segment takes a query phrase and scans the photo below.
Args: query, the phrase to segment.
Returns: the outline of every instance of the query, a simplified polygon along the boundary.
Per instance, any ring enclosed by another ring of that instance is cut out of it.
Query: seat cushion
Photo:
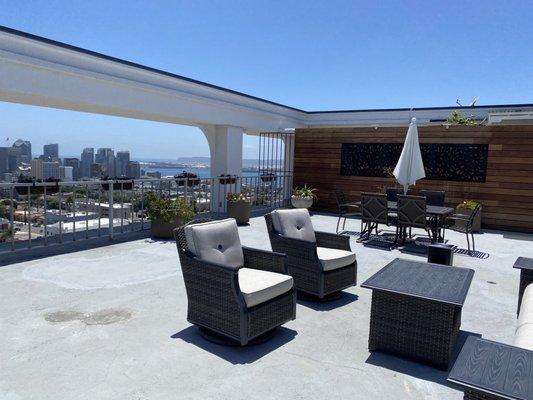
[[[518,347],[533,351],[533,323],[527,323],[522,325],[516,330],[514,341],[514,345]]]
[[[224,220],[207,222],[198,224],[188,225],[184,228],[188,249],[192,253],[198,258],[205,261],[235,267],[240,267],[244,265],[244,258],[238,232],[238,228],[235,219],[226,219]]]
[[[238,273],[238,280],[240,288],[245,300],[247,307],[252,307],[276,297],[291,290],[293,286],[293,279],[291,276],[277,273],[247,268],[241,268]]]
[[[323,271],[328,271],[344,267],[349,265],[353,263],[356,259],[356,254],[349,251],[322,247],[317,247],[317,251],[318,257],[323,267]]]
[[[279,233],[284,236],[295,239],[298,239],[310,242],[315,243],[316,239],[314,230],[309,213],[307,209],[280,209],[272,211],[272,220],[274,229]]]
[[[527,286],[523,294],[522,300],[521,302],[519,315],[517,323],[517,331],[523,324],[533,324],[533,283]]]

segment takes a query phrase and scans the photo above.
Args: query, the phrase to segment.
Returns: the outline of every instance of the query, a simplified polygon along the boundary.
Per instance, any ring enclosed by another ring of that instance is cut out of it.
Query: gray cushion
[[[286,237],[302,240],[315,243],[316,239],[314,230],[309,213],[307,209],[281,209],[272,211],[272,220],[275,231]]]
[[[197,257],[202,260],[228,266],[241,267],[244,265],[244,258],[242,248],[239,237],[237,225],[235,219],[227,219],[219,221],[212,221],[204,223],[189,225],[184,228],[188,249]]]
[[[349,265],[353,263],[356,259],[356,254],[349,251],[322,247],[317,247],[317,251],[318,257],[323,267],[323,271],[328,271],[344,267]]]
[[[524,292],[522,299],[517,325],[517,330],[521,326],[525,324],[533,324],[533,283],[527,286]]]
[[[238,278],[240,289],[243,294],[247,307],[251,307],[274,298],[290,290],[293,286],[293,279],[291,276],[277,273],[247,268],[241,268],[238,273]]]

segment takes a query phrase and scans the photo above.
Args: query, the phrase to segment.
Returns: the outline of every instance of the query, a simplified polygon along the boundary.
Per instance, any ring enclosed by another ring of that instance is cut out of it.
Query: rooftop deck
[[[358,286],[348,289],[339,300],[323,303],[299,302],[296,320],[287,324],[267,343],[246,348],[224,347],[206,342],[186,320],[186,295],[174,243],[144,239],[0,267],[0,324],[3,338],[0,352],[3,368],[0,377],[0,399],[167,399],[279,399],[330,398],[461,399],[463,393],[445,383],[448,373],[386,354],[367,352],[371,292]],[[493,231],[486,231],[476,237],[476,249],[488,253],[488,258],[455,255],[455,265],[474,268],[475,276],[463,310],[461,343],[471,334],[511,344],[515,328],[518,280],[518,272],[511,268],[518,255],[533,257],[533,235]],[[362,282],[394,258],[399,257],[422,260],[419,256],[364,247],[352,237],[352,248],[358,256],[358,283]],[[264,218],[253,218],[249,227],[239,227],[243,245],[269,249]],[[324,215],[313,215],[316,230],[334,231],[337,218]],[[465,236],[451,231],[447,236],[451,243],[466,247]],[[359,229],[358,221],[348,221],[346,228],[355,231]]]

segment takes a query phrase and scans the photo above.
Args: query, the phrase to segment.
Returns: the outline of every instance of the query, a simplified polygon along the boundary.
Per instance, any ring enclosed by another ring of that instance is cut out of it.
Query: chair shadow
[[[242,346],[227,346],[214,343],[207,340],[201,335],[198,327],[193,325],[186,328],[181,331],[171,335],[171,339],[180,339],[188,343],[196,346],[235,365],[240,364],[249,364],[254,362],[277,349],[281,347],[295,338],[298,333],[294,330],[283,327],[278,327],[274,333],[273,337],[265,342],[260,344],[241,347]]]
[[[454,250],[454,254],[470,256],[471,257],[482,259],[487,259],[491,256],[489,255],[491,254],[483,252],[479,251],[470,251],[469,253],[468,249],[461,248],[455,247]]]
[[[333,299],[324,301],[318,300],[312,300],[309,298],[303,297],[299,295],[298,300],[297,299],[298,304],[316,311],[330,311],[337,308],[342,307],[358,300],[358,295],[342,291],[338,298]]]
[[[373,351],[367,359],[366,363],[400,373],[456,389],[457,387],[447,382],[447,378],[450,370],[454,364],[468,337],[473,336],[481,338],[481,334],[460,330],[447,371],[442,370],[411,360],[380,351]]]

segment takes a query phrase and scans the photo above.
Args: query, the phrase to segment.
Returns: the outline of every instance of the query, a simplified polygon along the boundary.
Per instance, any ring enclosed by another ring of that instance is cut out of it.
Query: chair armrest
[[[284,274],[288,274],[287,266],[285,261],[287,256],[283,253],[279,253],[263,250],[251,248],[243,246],[242,248],[244,256],[244,265],[246,268],[250,268],[273,272]]]
[[[346,235],[340,235],[333,233],[319,231],[315,231],[315,234],[317,242],[317,246],[338,249],[342,250],[351,251],[350,242],[350,237]]]
[[[360,205],[353,203],[345,203],[343,204],[339,204],[339,207],[347,207],[360,208]]]

